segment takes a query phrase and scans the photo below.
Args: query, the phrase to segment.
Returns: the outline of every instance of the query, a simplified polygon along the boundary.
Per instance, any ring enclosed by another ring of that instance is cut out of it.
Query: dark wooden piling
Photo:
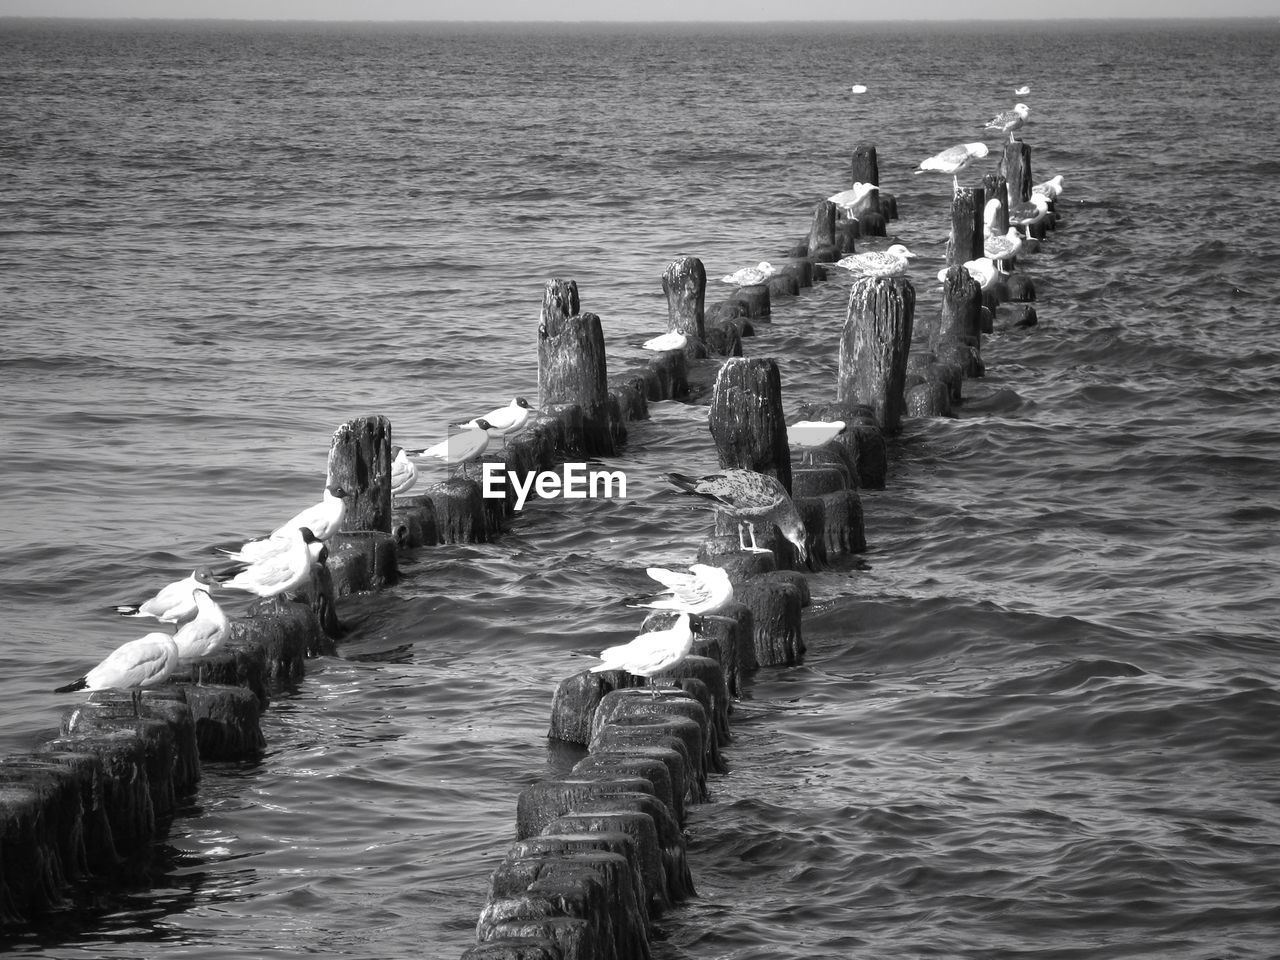
[[[1033,183],[1030,145],[1020,140],[1005,141],[997,172],[1007,180],[1007,207],[1029,200]]]
[[[837,400],[855,400],[873,407],[879,427],[891,434],[899,429],[903,408],[903,389],[914,314],[915,290],[907,278],[875,279],[864,278],[855,281],[851,289],[847,314],[840,341]]]
[[[341,529],[346,531],[363,530],[390,532],[392,511],[390,487],[391,451],[391,424],[384,416],[366,416],[353,419],[340,426],[333,435],[328,457],[328,484],[341,486],[346,492],[346,508]]]
[[[860,144],[855,146],[852,156],[851,167],[851,182],[871,183],[880,186],[876,146],[872,144]],[[858,217],[860,236],[887,236],[887,222],[889,215],[882,201],[881,193],[878,189],[870,195],[865,209]]]
[[[489,533],[481,486],[477,481],[460,477],[455,477],[429,487],[426,492],[433,502],[441,543],[488,543]]]
[[[983,214],[985,202],[985,192],[982,187],[960,188],[953,198],[951,205],[951,227],[946,250],[946,262],[948,266],[960,265],[967,261],[983,257]]]
[[[825,263],[835,262],[840,256],[836,241],[835,226],[838,209],[834,203],[828,200],[822,200],[815,206],[808,241],[808,256],[816,262]]]
[[[565,403],[578,405],[582,408],[584,451],[588,456],[612,456],[615,452],[615,436],[610,417],[607,366],[603,333],[599,316],[591,313],[579,314],[577,288],[575,282],[556,279],[547,282],[538,330],[539,382],[539,407]]]
[[[762,666],[798,664],[803,659],[804,647],[801,624],[801,597],[795,585],[785,578],[779,578],[771,574],[760,574],[735,585],[735,598],[751,610],[753,620],[756,660]]]
[[[256,696],[247,688],[236,686],[196,684],[186,687],[186,701],[193,719],[200,758],[206,762],[238,762],[255,760],[261,756],[266,746],[260,723],[261,706]]]
[[[939,320],[930,340],[929,347],[942,363],[954,365],[959,368],[962,376],[971,378],[981,376],[984,370],[981,358],[981,324],[982,292],[980,286],[962,266],[951,266],[945,275],[943,283],[943,300]]]
[[[731,358],[722,365],[714,386],[709,418],[710,431],[717,447],[721,467],[749,469],[775,477],[789,490],[791,481],[791,466],[782,401],[781,376],[776,360],[756,358]]]
[[[423,493],[409,497],[393,498],[391,532],[400,548],[408,549],[424,546],[434,546],[440,542],[433,499]]]
[[[706,269],[698,257],[685,256],[673,260],[664,271],[661,279],[668,306],[668,332],[682,332],[689,341],[685,349],[685,355],[695,359],[707,356],[705,314]]]
[[[993,234],[1003,234],[1008,230],[1009,224],[1008,220],[1009,198],[1008,182],[1003,173],[989,173],[983,176],[983,189],[986,201],[981,209],[985,212],[986,204],[993,200],[998,200],[1000,204],[1000,212],[994,221],[988,225],[984,223],[984,229]]]

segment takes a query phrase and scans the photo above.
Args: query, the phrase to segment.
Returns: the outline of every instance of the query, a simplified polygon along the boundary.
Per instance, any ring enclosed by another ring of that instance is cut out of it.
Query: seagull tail
[[[59,693],[65,693],[77,691],[83,689],[87,686],[87,675],[79,678],[71,683],[55,688],[54,692]]]
[[[702,478],[694,477],[672,472],[662,475],[668,482],[683,492],[701,496],[706,496],[697,490],[697,486]]]
[[[122,616],[136,617],[141,615],[139,604],[123,604],[112,607],[116,613]]]

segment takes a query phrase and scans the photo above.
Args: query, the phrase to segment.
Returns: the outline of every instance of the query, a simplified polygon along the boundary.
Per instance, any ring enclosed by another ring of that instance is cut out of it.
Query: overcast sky
[[[792,0],[481,0],[467,3],[456,0],[0,0],[0,16],[38,16],[348,20],[469,20],[502,21],[556,20],[663,21],[763,21],[800,22],[884,19],[1017,19],[1142,17],[1277,17],[1277,0],[1065,0],[1012,5],[991,0],[887,0],[877,3],[830,0],[799,4]]]

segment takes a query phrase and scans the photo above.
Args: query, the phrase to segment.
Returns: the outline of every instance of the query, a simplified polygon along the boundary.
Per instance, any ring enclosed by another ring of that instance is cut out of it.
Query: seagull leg
[[[133,714],[135,718],[140,718],[141,688],[136,688],[131,691],[131,698],[133,709]]]
[[[655,700],[658,698],[658,694],[656,682],[652,676],[647,678],[650,689],[651,698]]]

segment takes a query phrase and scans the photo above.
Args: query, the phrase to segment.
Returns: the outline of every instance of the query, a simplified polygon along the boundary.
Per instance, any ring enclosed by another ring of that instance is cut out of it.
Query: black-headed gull
[[[115,606],[116,612],[124,616],[151,617],[162,622],[178,623],[195,616],[197,609],[191,593],[197,586],[212,589],[219,585],[213,573],[208,567],[200,567],[187,577],[169,584],[162,588],[151,598],[139,604],[123,604]]]
[[[162,684],[171,676],[179,661],[178,648],[172,636],[162,632],[153,632],[119,646],[96,666],[75,681],[54,689],[59,693],[87,690],[91,691],[113,689],[131,692],[135,717],[139,715],[141,690]]]
[[[437,460],[449,464],[456,464],[455,473],[460,469],[466,477],[466,466],[469,461],[482,455],[487,448],[490,440],[489,430],[491,426],[485,417],[471,421],[472,426],[435,445],[416,452],[410,452],[411,456]]]
[[[467,429],[476,429],[482,419],[487,425],[485,429],[490,439],[501,439],[505,447],[506,437],[514,437],[524,430],[534,410],[526,398],[517,396],[506,406],[493,409],[481,418],[475,418],[459,425]]]
[[[305,586],[310,587],[312,580],[313,565],[316,561],[310,546],[320,542],[308,527],[300,527],[290,533],[287,549],[251,564],[224,583],[225,588],[247,591],[266,598],[294,592]]]
[[[802,451],[802,463],[810,462],[814,449],[832,440],[846,429],[845,420],[834,420],[832,421],[797,421],[787,427],[788,445],[799,447]]]
[[[392,497],[400,496],[408,492],[416,483],[418,470],[416,466],[409,458],[406,451],[401,447],[397,445],[392,448],[392,459],[390,471],[390,491]]]
[[[670,610],[684,613],[699,614],[715,613],[733,599],[733,587],[727,572],[723,568],[704,564],[692,564],[688,573],[655,567],[647,568],[649,577],[664,585],[665,589],[659,593],[629,601],[628,606],[658,610]]]
[[[733,622],[729,618],[706,615],[698,616],[681,611],[672,627],[640,634],[627,643],[606,648],[599,655],[601,663],[589,668],[594,673],[612,670],[620,670],[646,679],[653,697],[657,697],[655,675],[678,665],[691,653],[695,633],[700,631],[702,618]]]
[[[224,611],[211,597],[206,590],[197,589],[192,592],[199,609],[196,617],[182,625],[174,634],[174,641],[177,646],[180,663],[187,663],[210,656],[221,648],[230,632],[230,623]]]

